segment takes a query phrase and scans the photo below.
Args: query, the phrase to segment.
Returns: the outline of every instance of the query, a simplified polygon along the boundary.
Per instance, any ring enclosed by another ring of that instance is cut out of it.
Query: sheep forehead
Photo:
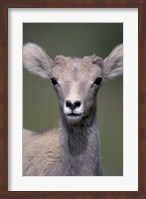
[[[55,67],[54,68],[54,73],[58,74],[57,75],[57,76],[61,76],[65,78],[75,79],[82,78],[86,78],[96,73],[100,73],[101,71],[100,67],[93,65],[93,63],[92,62],[95,56],[94,55],[92,56],[86,56],[82,58],[72,57],[74,58],[70,57],[58,56],[57,59],[57,63]]]

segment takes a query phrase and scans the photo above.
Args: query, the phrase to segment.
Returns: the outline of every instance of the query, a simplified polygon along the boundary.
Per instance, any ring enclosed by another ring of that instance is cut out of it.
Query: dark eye
[[[99,85],[101,84],[102,79],[103,78],[99,77],[95,79],[97,80],[94,81],[94,84]]]
[[[57,80],[53,77],[51,79],[52,84],[54,85],[58,84]]]

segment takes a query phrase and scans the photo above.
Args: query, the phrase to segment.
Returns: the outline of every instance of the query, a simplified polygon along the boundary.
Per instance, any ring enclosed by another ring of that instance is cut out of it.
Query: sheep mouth
[[[70,116],[76,117],[81,116],[81,114],[71,113],[67,115]]]
[[[79,113],[81,114],[73,113],[68,114],[66,115],[67,117],[68,122],[75,123],[79,122],[82,118],[83,114]]]

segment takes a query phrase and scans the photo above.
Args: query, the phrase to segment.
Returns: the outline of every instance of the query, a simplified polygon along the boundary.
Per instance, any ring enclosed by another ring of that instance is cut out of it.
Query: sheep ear
[[[43,49],[39,46],[33,43],[28,43],[23,46],[23,62],[24,66],[27,70],[44,78],[49,78],[50,76],[51,68],[53,64],[53,62],[52,60]]]
[[[122,44],[114,48],[110,54],[109,55],[109,56],[104,59],[103,64],[103,75],[105,80],[110,79],[111,79],[117,76],[122,75],[123,71],[123,46]]]

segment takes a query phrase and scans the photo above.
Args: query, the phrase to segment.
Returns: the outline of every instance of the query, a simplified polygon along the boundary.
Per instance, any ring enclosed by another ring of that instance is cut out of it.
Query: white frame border
[[[9,98],[8,105],[9,113],[8,126],[9,132],[8,136],[9,152],[9,162],[8,166],[9,170],[9,181],[8,185],[9,191],[138,191],[138,8],[115,8],[75,9],[59,9],[45,8],[41,9],[15,8],[10,8],[8,12],[8,25],[9,33],[8,38],[9,42],[8,81],[8,86]],[[124,108],[124,123],[123,129],[124,141],[123,139],[124,147],[123,153],[124,161],[124,176],[120,177],[116,176],[112,177],[102,176],[104,177],[62,177],[58,176],[52,177],[47,176],[43,177],[30,177],[22,176],[22,100],[22,23],[38,23],[74,22],[97,23],[124,23],[124,66],[126,66],[124,69],[124,96],[123,100]]]

